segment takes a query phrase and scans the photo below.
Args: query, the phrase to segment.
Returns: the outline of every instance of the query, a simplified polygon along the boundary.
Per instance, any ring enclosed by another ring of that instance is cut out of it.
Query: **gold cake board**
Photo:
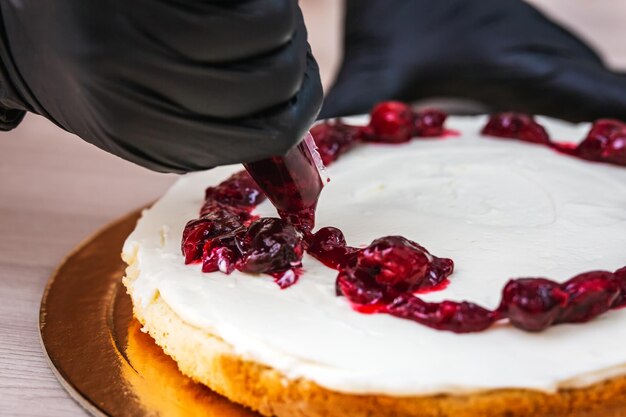
[[[78,403],[94,416],[174,416],[257,417],[257,414],[231,402],[181,374],[175,362],[162,351],[147,334],[141,333],[141,325],[132,317],[132,303],[121,282],[126,264],[119,258],[123,242],[135,226],[142,210],[137,210],[107,226],[85,241],[66,258],[49,280],[41,302],[40,317],[40,333],[43,347],[53,371],[63,386]]]

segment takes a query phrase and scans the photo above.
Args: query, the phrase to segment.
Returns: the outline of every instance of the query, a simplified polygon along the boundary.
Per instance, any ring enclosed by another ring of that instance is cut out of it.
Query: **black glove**
[[[626,75],[610,72],[589,46],[521,0],[447,0],[443,1],[421,0],[348,0],[345,22],[344,59],[336,83],[326,98],[321,118],[366,112],[378,101],[393,99],[408,101],[437,97],[451,97],[476,100],[486,105],[493,111],[509,110],[548,115],[571,120],[589,120],[601,117],[626,118]]]
[[[68,131],[105,150],[153,170],[173,172],[193,171],[231,163],[250,161],[284,153],[300,139],[316,117],[323,98],[317,65],[311,54],[301,13],[295,0],[21,0],[1,2],[0,77],[0,127],[6,130],[17,123],[25,110],[41,114]]]

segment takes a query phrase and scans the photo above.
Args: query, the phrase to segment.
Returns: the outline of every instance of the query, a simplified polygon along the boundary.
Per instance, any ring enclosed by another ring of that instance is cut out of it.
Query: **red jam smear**
[[[305,250],[327,266],[338,271],[336,282],[337,294],[347,298],[355,310],[365,314],[382,313],[413,321],[434,329],[462,333],[483,331],[502,319],[523,331],[536,332],[557,324],[586,322],[608,311],[626,306],[626,266],[614,272],[593,271],[580,274],[561,284],[545,278],[522,278],[510,280],[503,289],[499,308],[490,310],[468,301],[425,302],[417,295],[446,288],[455,267],[451,259],[436,257],[419,244],[400,236],[387,236],[375,240],[365,248],[349,247],[342,232],[335,227],[323,227],[313,234],[314,212],[322,184],[310,154],[303,143],[285,155],[245,165],[249,173],[239,172],[217,186],[208,188],[199,218],[189,222],[183,231],[182,249],[186,263],[202,262],[202,270],[206,272],[220,271],[229,274],[234,270],[271,275],[282,289],[293,285],[302,273],[301,259]],[[416,112],[404,103],[384,102],[373,108],[370,125],[350,126],[339,120],[323,122],[312,129],[323,163],[329,164],[361,142],[403,143],[414,137],[450,137],[444,126],[447,115],[441,111],[429,109]],[[482,134],[543,144],[565,153],[585,159],[626,165],[624,124],[614,120],[601,120],[595,123],[587,138],[579,145],[552,142],[544,128],[531,116],[515,113],[502,113],[492,115]],[[251,211],[266,198],[266,192],[282,218],[257,218]]]
[[[437,303],[432,303],[426,302],[419,298],[410,296],[400,296],[387,306],[385,312],[396,317],[411,320],[437,330],[448,331],[456,333],[466,333],[477,332],[485,330],[498,320],[498,315],[494,312],[488,310],[476,304],[468,302],[462,302],[444,301]]]
[[[611,119],[601,119],[594,122],[586,138],[577,145],[566,142],[556,142],[551,140],[545,129],[530,115],[509,112],[492,114],[483,130],[482,134],[496,137],[516,139],[524,141],[548,146],[564,154],[591,161],[602,162],[626,167],[626,124],[620,121]]]
[[[541,331],[553,325],[564,323],[581,323],[586,322],[612,309],[622,308],[626,303],[626,267],[615,272],[593,271],[578,275],[562,284],[543,278],[522,278],[509,281],[503,291],[499,307],[492,311],[474,303],[447,301],[436,303],[425,302],[416,295],[421,292],[446,285],[455,265],[452,260],[431,255],[426,249],[414,242],[399,236],[390,236],[378,239],[364,249],[348,248],[342,233],[337,228],[323,228],[310,238],[308,252],[326,265],[339,271],[336,283],[338,295],[343,295],[349,300],[355,310],[368,314],[383,313],[410,320],[435,329],[463,333],[478,332],[488,328],[498,321],[506,319],[515,327],[530,332]]]

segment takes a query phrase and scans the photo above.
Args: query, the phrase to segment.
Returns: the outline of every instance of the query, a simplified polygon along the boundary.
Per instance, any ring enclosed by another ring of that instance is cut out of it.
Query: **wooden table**
[[[159,197],[174,180],[175,176],[152,173],[109,155],[62,131],[41,117],[29,115],[16,131],[0,135],[0,416],[58,417],[84,415],[83,411],[63,390],[49,369],[43,355],[38,333],[38,313],[40,299],[47,279],[66,254],[81,241],[111,220]],[[542,4],[550,12],[561,10],[559,17],[571,27],[576,27],[595,45],[599,45],[613,67],[626,68],[626,44],[620,41],[626,38],[626,4],[608,0],[531,0]],[[325,84],[330,81],[338,59],[336,36],[339,17],[338,0],[301,0],[309,26],[311,43],[321,65]]]
[[[39,116],[29,116],[20,128],[10,133],[0,135],[0,416],[71,416],[82,415],[82,409],[71,400],[56,380],[45,361],[38,334],[38,319],[39,303],[46,282],[55,268],[72,248],[96,230],[115,218],[149,202],[161,195],[174,180],[174,176],[153,173],[125,162],[98,149],[65,132]]]

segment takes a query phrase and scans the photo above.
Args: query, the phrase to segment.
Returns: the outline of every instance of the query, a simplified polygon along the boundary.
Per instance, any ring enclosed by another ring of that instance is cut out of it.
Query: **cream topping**
[[[536,335],[500,325],[481,333],[461,335],[432,329],[387,315],[363,315],[352,310],[344,298],[335,296],[335,272],[307,255],[303,260],[305,272],[297,284],[283,291],[268,276],[251,276],[237,271],[229,276],[220,273],[202,274],[199,265],[185,265],[180,250],[181,231],[188,220],[196,218],[207,186],[218,183],[241,167],[231,166],[183,176],[151,209],[147,210],[124,246],[124,253],[137,252],[140,275],[133,287],[134,295],[147,305],[158,291],[168,305],[187,322],[222,338],[244,357],[272,367],[292,378],[305,378],[331,390],[361,394],[418,395],[467,392],[503,388],[525,388],[545,391],[582,386],[626,373],[626,309],[611,312],[585,325],[559,325]],[[453,258],[457,267],[448,289],[423,296],[428,300],[469,300],[493,309],[499,302],[501,289],[509,278],[543,276],[562,282],[579,273],[597,269],[614,270],[626,264],[626,168],[587,162],[561,155],[542,146],[479,136],[485,117],[451,117],[446,126],[463,132],[461,137],[442,140],[416,140],[404,145],[367,145],[356,148],[327,169],[331,182],[324,188],[318,207],[317,226],[334,225],[344,231],[349,245],[365,245],[380,236],[400,234],[423,245],[437,256]],[[554,139],[579,141],[589,127],[540,118]],[[257,208],[258,215],[277,216],[267,201]]]

